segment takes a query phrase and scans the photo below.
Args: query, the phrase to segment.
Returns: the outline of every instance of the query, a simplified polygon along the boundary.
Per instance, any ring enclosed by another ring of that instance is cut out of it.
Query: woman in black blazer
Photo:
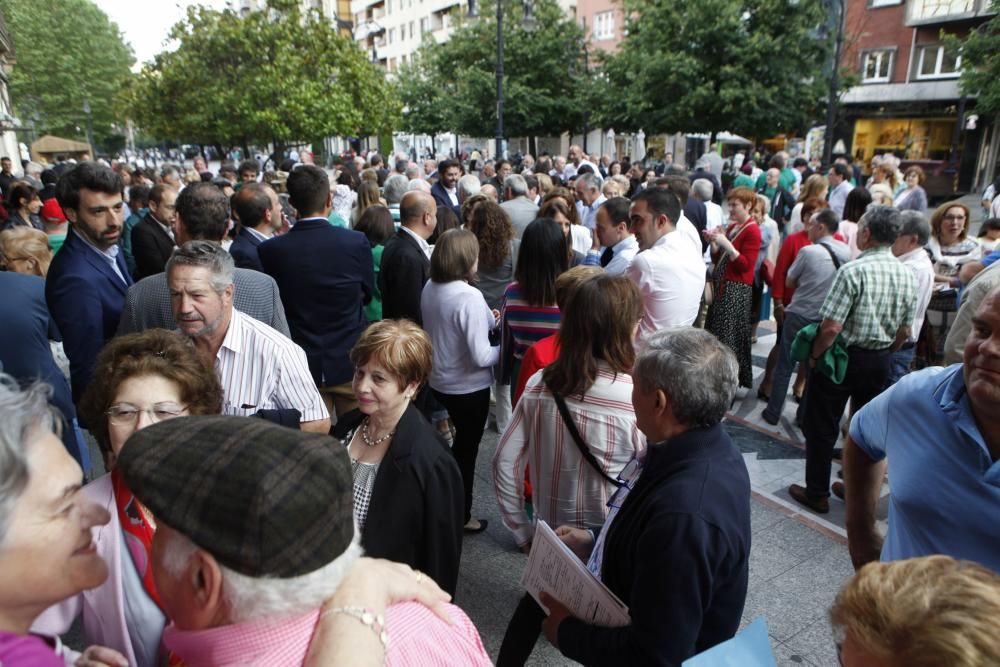
[[[402,562],[431,576],[441,588],[453,594],[456,588],[463,530],[464,499],[462,478],[454,457],[429,423],[410,402],[430,373],[432,350],[428,334],[408,320],[384,320],[368,327],[350,353],[356,368],[352,384],[360,408],[342,416],[331,432],[347,446],[354,474],[355,517],[362,532],[362,544],[368,556]]]

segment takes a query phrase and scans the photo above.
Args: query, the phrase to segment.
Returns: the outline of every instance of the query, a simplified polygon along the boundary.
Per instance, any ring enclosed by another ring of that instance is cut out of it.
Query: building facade
[[[857,75],[860,82],[841,98],[845,117],[835,130],[836,139],[843,141],[849,153],[867,166],[875,154],[894,153],[906,163],[920,164],[929,175],[929,193],[944,196],[949,191],[972,191],[990,178],[996,151],[995,126],[975,114],[975,97],[960,94],[961,57],[945,46],[941,37],[942,33],[962,38],[990,18],[989,0],[846,0],[845,43],[840,67]]]

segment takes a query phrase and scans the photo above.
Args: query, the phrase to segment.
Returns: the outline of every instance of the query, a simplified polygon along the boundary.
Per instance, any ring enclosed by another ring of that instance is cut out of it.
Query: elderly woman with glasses
[[[109,575],[104,584],[70,597],[44,613],[32,629],[47,635],[64,634],[81,612],[87,643],[115,650],[133,666],[159,665],[160,637],[166,622],[148,563],[157,521],[128,490],[116,468],[116,459],[130,435],[154,423],[185,415],[220,414],[222,403],[222,387],[211,365],[206,365],[186,338],[167,330],[153,329],[146,332],[115,338],[103,349],[96,363],[93,379],[80,404],[80,412],[100,445],[110,472],[84,487],[82,495],[109,513],[110,522],[94,531],[95,552],[108,563]],[[100,656],[88,654],[93,648],[84,651],[84,659],[101,660]]]

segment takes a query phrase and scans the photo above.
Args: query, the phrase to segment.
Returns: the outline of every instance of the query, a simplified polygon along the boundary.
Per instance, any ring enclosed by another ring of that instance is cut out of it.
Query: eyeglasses
[[[187,407],[171,402],[155,403],[151,408],[140,408],[130,404],[124,403],[113,405],[106,411],[110,424],[117,426],[133,426],[137,423],[140,413],[146,413],[154,423],[180,417],[187,411]]]

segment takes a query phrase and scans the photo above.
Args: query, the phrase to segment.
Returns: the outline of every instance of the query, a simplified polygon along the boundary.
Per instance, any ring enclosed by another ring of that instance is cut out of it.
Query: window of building
[[[950,78],[956,77],[960,74],[961,64],[961,56],[947,51],[944,45],[918,46],[916,78],[921,79]]]
[[[392,0],[387,0],[386,5],[386,14],[387,14],[391,13],[392,9]]]
[[[421,36],[426,32],[430,31],[430,21],[429,17],[425,17],[420,19],[419,27]]]
[[[396,32],[395,28],[393,28],[389,30],[389,35],[388,40],[389,44],[390,44],[394,43],[395,39]],[[389,68],[392,69],[394,68]]]
[[[409,35],[410,39],[413,39],[415,32],[415,22],[411,21],[409,24]]]
[[[890,6],[894,6],[902,4],[902,0],[869,0],[868,8],[878,8]]]
[[[614,10],[597,13],[594,15],[593,30],[593,37],[599,40],[610,39],[614,39]]]
[[[894,51],[891,49],[878,49],[863,52],[862,57],[861,71],[862,83],[870,83],[889,82],[891,78]]]

